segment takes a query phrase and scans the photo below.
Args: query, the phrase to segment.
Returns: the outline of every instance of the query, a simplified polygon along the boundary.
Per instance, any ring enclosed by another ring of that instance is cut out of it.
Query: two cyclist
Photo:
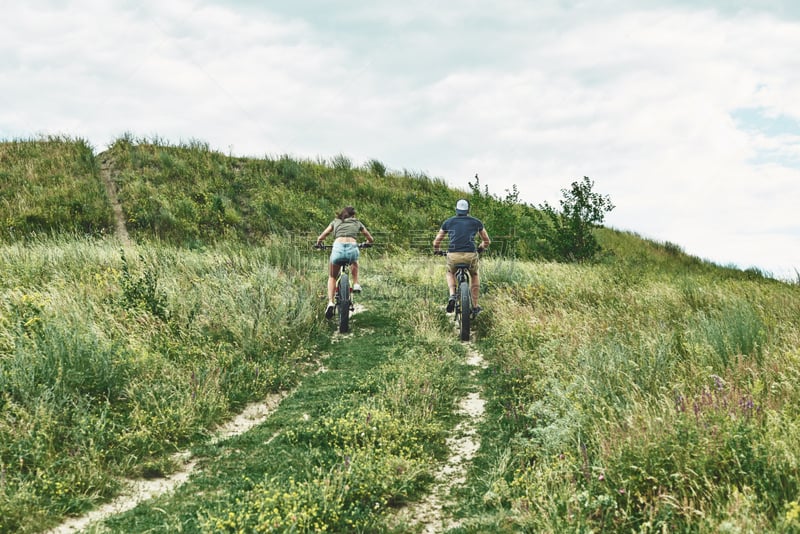
[[[456,264],[462,263],[469,264],[469,270],[471,277],[471,290],[473,306],[473,314],[477,315],[482,309],[478,306],[479,286],[478,254],[490,246],[491,242],[482,221],[469,215],[470,206],[468,200],[460,199],[456,204],[456,215],[451,217],[444,221],[433,242],[434,251],[439,254],[442,241],[446,235],[449,239],[446,267],[446,278],[449,294],[446,311],[450,313],[454,311],[456,300],[456,282],[454,273]],[[476,235],[480,237],[482,243],[476,247],[475,240]]]
[[[445,235],[449,238],[446,267],[446,278],[449,294],[446,311],[450,314],[454,310],[456,298],[456,282],[454,274],[454,266],[459,263],[468,263],[470,267],[473,312],[476,316],[481,310],[478,304],[480,280],[479,282],[478,254],[487,248],[491,242],[482,221],[469,215],[470,206],[466,199],[459,199],[456,204],[456,215],[444,221],[433,242],[434,251],[438,253]],[[327,318],[332,318],[335,308],[334,297],[336,280],[341,268],[340,262],[350,261],[353,284],[353,291],[360,292],[358,260],[359,252],[357,237],[363,234],[369,246],[374,242],[373,237],[361,221],[356,218],[355,208],[347,205],[317,238],[316,246],[321,246],[326,237],[332,233],[335,237],[330,257],[327,290],[328,302],[325,314]],[[476,247],[475,240],[476,234],[481,240],[480,246]]]
[[[363,234],[368,245],[372,244],[374,239],[363,223],[356,218],[356,209],[351,206],[346,206],[318,237],[315,246],[321,246],[326,237],[332,233],[334,240],[330,258],[327,288],[328,303],[325,312],[326,318],[330,319],[333,315],[335,307],[334,296],[336,281],[341,268],[341,262],[351,261],[351,273],[353,284],[353,291],[360,292],[358,260],[359,252],[357,237]]]

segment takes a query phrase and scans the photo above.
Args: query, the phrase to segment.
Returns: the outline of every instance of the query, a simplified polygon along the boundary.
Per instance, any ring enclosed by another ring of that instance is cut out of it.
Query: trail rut
[[[126,228],[125,219],[121,204],[118,199],[116,188],[112,175],[113,169],[113,161],[110,155],[104,152],[98,155],[98,159],[100,162],[100,176],[105,188],[107,196],[112,207],[115,226],[115,233],[125,247],[131,246],[131,240]]]
[[[127,480],[123,492],[114,500],[82,516],[69,519],[47,533],[49,534],[72,534],[83,530],[111,516],[130,510],[145,501],[173,491],[188,480],[197,467],[190,451],[181,451],[172,455],[172,461],[181,466],[177,471],[163,478]],[[263,422],[274,412],[288,393],[284,392],[271,395],[262,401],[250,404],[238,415],[221,426],[215,433],[209,443],[213,444],[243,433]]]
[[[466,417],[455,428],[447,443],[451,453],[448,459],[435,475],[435,484],[427,500],[411,505],[398,514],[398,518],[422,528],[423,534],[432,534],[442,532],[460,525],[449,516],[446,511],[447,506],[453,504],[450,495],[454,488],[465,483],[468,467],[480,447],[480,438],[476,429],[485,412],[485,401],[482,397],[480,391],[473,391],[460,400],[457,413]],[[467,363],[473,367],[471,374],[477,373],[478,368],[485,368],[485,362],[481,354],[470,345],[467,356]]]

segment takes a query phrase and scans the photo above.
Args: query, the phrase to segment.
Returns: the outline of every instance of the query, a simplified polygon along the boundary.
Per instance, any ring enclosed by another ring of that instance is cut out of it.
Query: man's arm
[[[433,247],[435,251],[439,251],[441,243],[445,237],[446,233],[444,230],[440,229],[435,238],[433,242]]]
[[[485,228],[484,228],[479,231],[479,235],[481,238],[482,242],[480,246],[483,250],[487,249],[489,246],[491,242],[487,232],[486,232]]]

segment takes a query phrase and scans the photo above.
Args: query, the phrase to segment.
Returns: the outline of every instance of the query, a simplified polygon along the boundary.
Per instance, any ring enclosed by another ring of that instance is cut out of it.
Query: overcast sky
[[[498,196],[516,184],[524,202],[557,204],[563,188],[586,175],[595,182],[595,191],[609,195],[617,208],[607,216],[606,225],[679,246],[689,253],[719,264],[758,268],[796,281],[800,257],[800,4],[794,0],[584,0],[422,0],[357,2],[353,0],[239,1],[139,0],[0,1],[0,140],[25,139],[47,133],[86,139],[99,153],[124,133],[176,143],[198,139],[225,153],[255,157],[288,155],[305,159],[328,159],[341,154],[359,165],[376,158],[391,170],[427,174],[466,190],[474,174]]]

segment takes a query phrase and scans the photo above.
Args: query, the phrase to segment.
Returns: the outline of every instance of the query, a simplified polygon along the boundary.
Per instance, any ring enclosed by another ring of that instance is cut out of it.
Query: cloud
[[[618,206],[607,218],[610,225],[684,246],[690,253],[745,265],[800,265],[800,245],[791,199],[800,198],[798,132],[769,132],[741,113],[746,109],[796,125],[800,119],[800,101],[794,97],[800,76],[800,21],[784,17],[777,8],[760,12],[717,7],[711,2],[578,2],[466,1],[456,11],[443,2],[377,3],[310,1],[267,6],[256,2],[114,2],[75,0],[66,4],[40,1],[8,4],[0,40],[0,87],[6,103],[0,111],[0,138],[57,132],[87,138],[100,149],[124,132],[173,140],[201,139],[218,149],[244,155],[285,154],[314,158],[344,154],[359,163],[375,157],[392,169],[406,168],[442,178],[463,189],[476,173],[497,195],[516,184],[524,201],[557,203],[562,188],[586,175]]]

